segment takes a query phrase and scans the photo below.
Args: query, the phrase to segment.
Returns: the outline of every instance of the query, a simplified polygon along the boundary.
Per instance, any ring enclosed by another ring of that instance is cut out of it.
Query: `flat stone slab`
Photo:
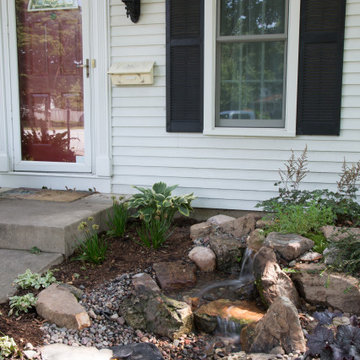
[[[109,349],[105,349],[99,350],[94,347],[74,347],[61,344],[54,344],[45,346],[40,349],[42,358],[42,360],[97,360],[110,360],[114,353]]]
[[[63,261],[63,257],[61,254],[51,253],[46,253],[32,254],[28,251],[12,250],[0,249],[0,303],[6,302],[10,296],[13,296],[16,291],[16,287],[12,285],[17,276],[23,273],[29,268],[32,272],[42,273],[50,268],[51,266],[59,264]]]
[[[163,262],[153,264],[154,271],[155,269],[157,279],[160,285],[161,289],[166,290],[176,290],[195,285],[196,281],[196,266],[192,264],[183,264],[182,261],[175,261],[173,262]]]
[[[162,360],[164,359],[159,350],[154,344],[148,343],[133,343],[135,344],[116,346],[112,348],[114,355],[112,356],[116,359],[141,360]]]
[[[22,250],[28,250],[35,246],[45,252],[51,252],[64,254],[66,256],[70,256],[77,245],[80,234],[77,228],[80,222],[86,220],[90,216],[94,218],[94,222],[100,226],[100,231],[106,229],[107,212],[112,206],[112,201],[109,195],[99,194],[94,194],[78,200],[67,203],[44,201],[17,199],[0,199],[0,248]]]

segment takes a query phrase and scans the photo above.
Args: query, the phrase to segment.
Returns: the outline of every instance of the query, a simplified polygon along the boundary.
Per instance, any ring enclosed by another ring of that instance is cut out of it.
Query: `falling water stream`
[[[253,263],[252,250],[247,248],[244,254],[241,268],[240,273],[238,279],[219,281],[209,285],[200,290],[198,296],[201,300],[208,292],[217,288],[223,288],[228,287],[235,291],[241,289],[250,285],[252,287],[254,282],[253,269]],[[218,335],[223,337],[228,338],[238,339],[241,328],[239,324],[234,321],[225,318],[217,317],[217,324],[218,322],[217,331]]]

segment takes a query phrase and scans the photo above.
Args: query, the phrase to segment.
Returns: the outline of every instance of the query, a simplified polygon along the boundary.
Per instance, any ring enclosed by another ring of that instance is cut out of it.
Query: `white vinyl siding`
[[[194,205],[201,207],[240,209],[252,209],[257,202],[276,195],[277,189],[272,185],[279,179],[278,170],[289,157],[291,148],[300,153],[307,144],[309,151],[309,168],[312,172],[305,178],[304,187],[311,189],[323,186],[334,190],[344,157],[349,162],[360,161],[360,0],[347,0],[341,129],[340,136],[298,136],[294,138],[264,138],[233,136],[206,136],[202,134],[167,133],[165,129],[166,123],[166,101],[165,76],[166,72],[165,23],[165,0],[143,0],[140,21],[135,25],[126,17],[124,6],[119,0],[110,0],[111,63],[122,61],[156,61],[154,86],[124,87],[112,88],[112,140],[113,170],[112,191],[118,193],[134,193],[133,185],[151,186],[155,182],[161,180],[171,184],[179,184],[179,192],[194,192],[198,197]]]

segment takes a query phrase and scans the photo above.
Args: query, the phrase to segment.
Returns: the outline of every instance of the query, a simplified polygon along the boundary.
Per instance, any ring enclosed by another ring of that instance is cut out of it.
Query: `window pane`
[[[227,43],[219,44],[219,48],[220,54],[219,59],[220,63],[219,76],[220,81],[218,114],[216,126],[224,126],[235,127],[239,126],[250,127],[284,127],[283,112],[283,83],[285,43],[282,41],[275,41],[273,42],[235,43]]]
[[[285,0],[220,0],[220,36],[230,36],[272,34],[284,33],[285,27]]]

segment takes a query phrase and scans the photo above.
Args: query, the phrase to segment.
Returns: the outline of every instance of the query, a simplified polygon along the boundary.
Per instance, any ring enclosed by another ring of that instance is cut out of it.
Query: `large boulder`
[[[190,238],[193,240],[197,240],[195,239],[202,238],[207,236],[211,233],[212,229],[212,225],[210,223],[206,222],[202,222],[202,223],[195,224],[190,227]]]
[[[335,241],[335,242],[343,239],[350,235],[356,237],[360,237],[360,228],[355,228],[337,227],[329,225],[322,227],[321,229],[324,235],[328,241]]]
[[[210,246],[216,256],[217,269],[221,271],[230,272],[238,272],[240,269],[240,265],[244,249],[241,241],[237,239],[227,235],[223,234],[215,235],[215,234],[210,237]]]
[[[134,295],[123,300],[120,306],[120,311],[123,315],[128,325],[136,329],[140,329],[173,339],[179,337],[184,334],[191,332],[193,325],[193,316],[191,306],[184,302],[174,300],[166,296],[159,291],[156,284],[149,275],[142,275],[141,279],[133,279],[134,291]]]
[[[256,213],[251,213],[247,215],[224,223],[219,226],[219,231],[230,235],[236,238],[243,240],[255,229],[256,225],[256,221],[260,219],[262,216]]]
[[[181,261],[174,261],[170,262],[166,262],[154,263],[153,267],[155,271],[157,279],[160,285],[161,289],[166,290],[177,290],[195,285],[196,281],[196,266],[193,264],[184,263]]]
[[[75,296],[65,287],[55,284],[53,284],[46,289],[40,292],[36,304],[36,311],[41,317],[52,323],[54,323],[60,327],[65,327],[69,329],[75,329],[80,330],[91,326],[90,318],[83,307],[78,302]]]
[[[221,319],[225,322],[231,321],[239,328],[250,323],[256,322],[264,316],[264,312],[257,307],[253,302],[243,301],[232,301],[225,299],[218,299],[220,300],[213,301],[203,305],[195,311],[194,316],[195,325],[200,330],[211,334],[218,326],[219,319]]]
[[[295,234],[284,234],[275,232],[271,232],[266,238],[264,245],[274,248],[282,257],[288,261],[294,260],[309,250],[314,246],[314,242],[311,240],[302,236]]]
[[[306,352],[306,342],[304,337],[297,310],[292,302],[288,298],[280,296],[272,304],[263,318],[255,325],[251,325],[243,329],[241,335],[241,341],[242,349],[248,352],[261,353],[269,353],[273,349],[280,346],[287,353],[302,352]]]
[[[300,302],[298,293],[292,281],[281,269],[277,262],[275,253],[272,248],[266,247],[264,246],[255,254],[253,267],[256,286],[263,301],[266,306],[270,306],[274,302],[277,297],[282,296],[289,298],[297,308]]]
[[[198,267],[201,271],[207,272],[211,272],[215,270],[216,264],[216,257],[214,252],[209,248],[202,246],[195,246],[190,252],[188,256]]]
[[[312,263],[308,264],[297,264],[295,268],[298,271],[291,276],[297,285],[301,294],[309,304],[330,306],[343,312],[345,312],[360,315],[360,289],[358,279],[341,273],[326,272],[324,264],[317,264]]]

